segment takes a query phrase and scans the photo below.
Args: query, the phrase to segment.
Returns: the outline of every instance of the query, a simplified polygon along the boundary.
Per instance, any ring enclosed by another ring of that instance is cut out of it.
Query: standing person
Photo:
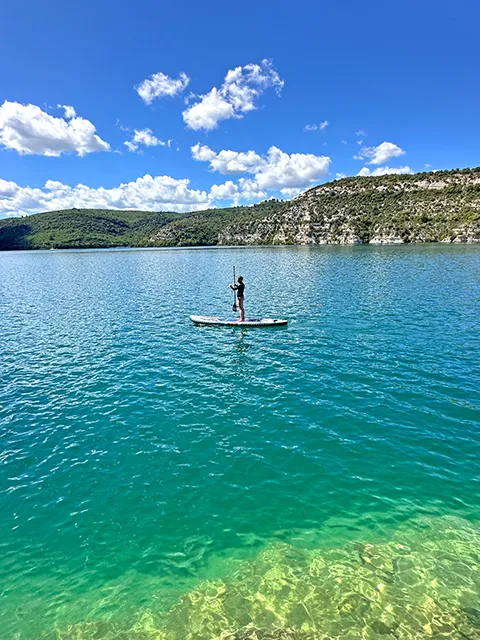
[[[237,292],[237,296],[238,304],[240,311],[240,317],[239,322],[245,322],[244,297],[244,293],[245,285],[243,281],[243,277],[238,275],[237,282],[230,286],[231,289]]]

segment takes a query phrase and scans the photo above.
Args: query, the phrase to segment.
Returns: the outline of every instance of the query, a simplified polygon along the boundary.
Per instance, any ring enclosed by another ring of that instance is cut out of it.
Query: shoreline
[[[0,249],[0,253],[43,253],[51,251],[63,252],[68,251],[77,252],[100,251],[139,251],[178,250],[201,250],[210,249],[215,250],[259,248],[279,249],[290,248],[301,248],[316,249],[336,247],[350,248],[355,247],[396,247],[419,246],[480,246],[480,239],[470,240],[463,241],[444,241],[446,240],[423,242],[363,242],[341,243],[285,243],[263,244],[205,245],[138,246],[129,246],[125,245],[109,246],[56,247],[20,248]]]

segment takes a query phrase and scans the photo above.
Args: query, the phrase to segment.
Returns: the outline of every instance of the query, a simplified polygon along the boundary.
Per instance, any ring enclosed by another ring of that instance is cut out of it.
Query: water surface
[[[474,246],[308,247],[163,250],[0,252],[0,623],[4,640],[35,640],[45,638],[147,640],[235,638],[480,638],[479,498],[480,346],[480,248]],[[288,328],[239,329],[192,326],[188,314],[226,314],[232,306],[228,283],[234,266],[245,277],[247,314],[289,318]]]

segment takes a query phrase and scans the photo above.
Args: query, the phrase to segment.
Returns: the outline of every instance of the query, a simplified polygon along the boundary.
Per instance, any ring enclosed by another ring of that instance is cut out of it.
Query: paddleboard
[[[244,322],[239,322],[238,317],[217,317],[205,316],[191,315],[190,318],[195,324],[209,325],[251,327],[262,327],[283,326],[288,324],[288,320],[267,318],[246,318]]]

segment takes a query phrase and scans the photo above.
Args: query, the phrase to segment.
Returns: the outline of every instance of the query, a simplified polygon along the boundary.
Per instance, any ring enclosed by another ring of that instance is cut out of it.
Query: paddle
[[[236,291],[237,290],[233,289],[233,302],[232,311],[236,312],[237,311],[236,296]],[[235,286],[235,267],[233,267],[233,286]]]

